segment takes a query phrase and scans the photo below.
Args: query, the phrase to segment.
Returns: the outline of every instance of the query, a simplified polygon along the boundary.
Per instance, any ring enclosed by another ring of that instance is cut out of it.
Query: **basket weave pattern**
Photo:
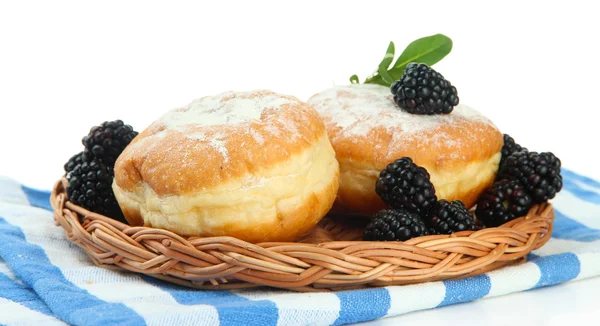
[[[362,229],[349,226],[327,217],[316,227],[297,242],[252,244],[232,237],[185,238],[167,230],[145,227],[132,227],[107,217],[91,212],[68,201],[66,194],[66,181],[63,177],[53,188],[51,199],[56,223],[63,227],[69,240],[81,247],[96,265],[106,268],[119,269],[140,273],[185,286],[204,289],[226,289],[259,286],[269,286],[299,291],[321,291],[416,283],[466,277],[483,273],[508,265],[522,263],[529,252],[544,245],[551,236],[554,212],[551,204],[546,203],[532,207],[527,215],[511,221],[500,227],[442,235],[423,236],[403,242],[376,242],[360,241]]]

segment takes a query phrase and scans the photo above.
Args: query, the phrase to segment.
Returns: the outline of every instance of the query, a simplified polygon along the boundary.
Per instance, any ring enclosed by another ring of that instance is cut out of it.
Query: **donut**
[[[316,93],[307,102],[315,108],[323,118],[340,167],[340,186],[333,210],[338,213],[364,215],[371,215],[386,207],[375,191],[376,180],[383,169],[397,158],[409,157],[418,165],[424,167],[430,174],[438,199],[461,200],[468,207],[472,206],[484,189],[492,184],[498,169],[504,137],[492,122],[477,111],[464,105],[459,105],[448,115],[416,115],[405,112],[396,106],[388,87],[370,84],[355,84],[335,87]]]
[[[332,207],[339,185],[339,167],[322,119],[314,109],[299,99],[265,90],[244,92],[228,92],[195,100],[186,106],[169,111],[138,135],[125,149],[116,161],[112,187],[118,202],[128,222],[132,225],[166,229],[184,236],[230,236],[250,242],[292,241],[313,227]]]

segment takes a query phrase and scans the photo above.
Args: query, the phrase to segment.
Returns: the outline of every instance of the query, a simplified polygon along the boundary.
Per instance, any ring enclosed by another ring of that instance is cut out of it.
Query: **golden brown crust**
[[[293,97],[280,95],[267,91],[257,91],[244,93],[226,93],[200,100],[204,111],[228,110],[237,104],[240,109],[256,109],[256,105],[268,104],[256,117],[235,123],[207,124],[202,121],[181,126],[163,117],[139,134],[119,157],[115,166],[114,192],[124,213],[130,224],[164,228],[186,236],[211,236],[230,235],[250,242],[267,241],[291,241],[315,225],[331,209],[339,184],[339,168],[322,119],[313,108]],[[172,111],[168,114],[185,113],[195,108],[191,105],[185,108]],[[229,116],[214,118],[229,120]],[[244,111],[239,115],[246,118]]]
[[[394,104],[388,88],[372,85],[355,85],[347,87],[338,87],[321,92],[309,99],[308,103],[314,106],[325,120],[330,138],[340,165],[340,189],[333,209],[340,212],[371,215],[385,206],[375,192],[375,183],[380,171],[396,159],[409,156],[417,164],[427,169],[439,199],[461,200],[469,207],[474,204],[480,193],[493,182],[498,166],[500,150],[503,144],[503,136],[491,122],[470,108],[459,106],[449,116],[414,116],[401,111]]]
[[[422,166],[437,170],[446,171],[461,169],[468,162],[487,160],[501,149],[503,142],[501,135],[495,127],[480,122],[466,121],[459,121],[452,125],[444,125],[434,130],[425,130],[420,133],[419,137],[405,138],[400,146],[391,146],[394,142],[394,134],[403,132],[399,130],[387,130],[383,128],[374,128],[364,137],[354,137],[346,138],[340,133],[338,128],[330,128],[328,132],[338,157],[352,161],[364,162],[366,166],[383,167],[398,158],[409,157]],[[450,139],[460,139],[460,144],[451,147],[446,141],[431,141],[439,134],[444,134]]]
[[[120,205],[121,209],[129,224],[129,225],[136,226],[144,226],[144,220],[139,210],[136,206],[130,206],[120,203]]]
[[[284,105],[278,110],[265,110],[258,121],[239,124],[207,126],[189,126],[182,130],[167,129],[160,121],[154,123],[136,137],[120,156],[115,165],[115,176],[117,184],[124,190],[130,191],[142,180],[161,196],[194,192],[199,186],[209,187],[230,181],[248,174],[259,174],[264,167],[286,160],[289,156],[300,152],[311,146],[326,130],[318,113],[303,102],[291,96],[279,95],[283,98],[289,99],[290,103]],[[220,140],[227,149],[227,159],[223,159],[222,154],[210,141],[216,138],[224,138]],[[273,95],[273,92],[265,91],[243,93],[249,98],[258,98],[266,94]],[[205,139],[190,138],[189,135],[200,131]],[[225,96],[221,101],[226,101],[232,98]],[[269,141],[260,143],[265,139]]]

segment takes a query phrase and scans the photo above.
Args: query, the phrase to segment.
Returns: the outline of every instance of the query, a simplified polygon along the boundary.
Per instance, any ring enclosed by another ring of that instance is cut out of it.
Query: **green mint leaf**
[[[359,80],[358,76],[355,74],[353,75],[349,78],[349,79],[352,84],[356,84],[360,83]]]
[[[450,38],[442,34],[437,34],[425,37],[412,41],[401,54],[389,70],[389,68],[394,56],[394,44],[391,42],[382,61],[379,65],[376,73],[367,77],[364,82],[366,84],[377,84],[389,87],[394,81],[400,78],[408,64],[412,62],[424,63],[431,66],[438,62],[451,52],[453,44]],[[359,78],[355,75],[351,78],[351,82]]]
[[[400,77],[409,63],[414,62],[424,63],[431,66],[438,62],[451,52],[453,44],[450,38],[442,34],[435,34],[435,35],[424,37],[416,40],[409,44],[396,61],[389,73],[396,79]]]
[[[382,77],[378,74],[365,79],[364,84],[378,84],[384,86],[390,86],[391,84],[384,81]]]
[[[394,81],[393,77],[389,75],[388,70],[388,69],[394,58],[395,54],[395,47],[393,42],[390,42],[385,55],[378,67],[378,73],[385,82],[390,84],[394,82]]]

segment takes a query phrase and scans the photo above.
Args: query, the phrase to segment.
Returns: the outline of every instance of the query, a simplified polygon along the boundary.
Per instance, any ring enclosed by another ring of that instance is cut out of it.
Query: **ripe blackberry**
[[[70,201],[93,212],[108,216],[121,221],[126,222],[111,188],[114,174],[113,169],[98,158],[94,158],[89,162],[84,162],[76,163],[72,170],[67,175],[67,196]]]
[[[432,208],[424,221],[429,228],[431,234],[449,234],[460,231],[470,230],[474,230],[474,219],[465,206],[463,202],[458,200],[449,202],[445,200],[439,200]]]
[[[499,226],[513,219],[526,215],[532,205],[532,200],[530,196],[520,184],[514,180],[503,180],[495,183],[482,194],[479,198],[475,212],[476,217],[487,227],[492,227]]]
[[[90,153],[81,152],[77,154],[72,156],[67,163],[64,164],[64,167],[65,175],[67,175],[78,165],[79,165],[84,162],[91,162],[93,158],[90,154]]]
[[[430,208],[437,200],[434,187],[430,180],[430,176],[426,169],[420,167],[413,163],[412,159],[405,157],[393,162],[387,165],[386,169],[382,170],[376,184],[376,192],[386,204],[394,208],[401,208],[417,214],[422,217],[426,215],[427,212]]]
[[[562,188],[561,161],[553,153],[547,152],[540,153],[534,152],[518,152],[508,156],[499,173],[498,179],[517,180],[532,197],[534,203],[541,203],[553,198]]]
[[[68,162],[64,164],[64,169],[66,176],[70,172],[75,168],[75,166],[79,165],[83,162],[82,161],[83,152],[81,152],[77,154],[72,156],[68,161]]]
[[[378,212],[366,227],[362,237],[366,241],[405,241],[412,238],[420,236],[427,235],[427,230],[425,225],[418,215],[402,209],[385,209]]]
[[[82,138],[82,142],[85,147],[84,152],[88,155],[92,155],[101,159],[112,167],[120,154],[138,133],[129,125],[125,125],[122,120],[116,120],[114,121],[107,121],[98,126],[95,126],[90,129],[89,134]]]
[[[500,166],[502,166],[505,161],[511,154],[523,151],[527,151],[527,148],[525,148],[516,143],[514,139],[509,135],[508,134],[504,134],[504,144],[501,151],[501,157]]]
[[[391,87],[391,91],[398,106],[410,113],[415,114],[429,115],[450,113],[459,102],[456,88],[439,73],[425,64],[421,63],[411,63],[407,65],[404,73],[399,80],[393,83]]]

